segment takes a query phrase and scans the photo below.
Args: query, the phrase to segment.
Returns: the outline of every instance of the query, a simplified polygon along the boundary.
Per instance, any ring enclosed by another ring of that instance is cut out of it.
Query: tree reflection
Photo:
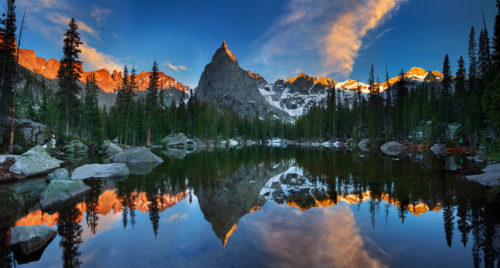
[[[61,238],[60,242],[60,246],[63,251],[63,267],[79,267],[82,263],[79,259],[81,252],[79,252],[79,245],[84,242],[81,237],[82,233],[82,228],[78,221],[81,216],[81,211],[75,206],[65,208],[59,211],[59,217],[57,229],[58,233]]]
[[[86,219],[87,225],[93,234],[95,235],[98,224],[99,217],[98,216],[98,211],[97,211],[99,203],[99,197],[101,193],[102,185],[102,181],[96,180],[89,183],[89,186],[93,189],[85,196],[86,208]]]

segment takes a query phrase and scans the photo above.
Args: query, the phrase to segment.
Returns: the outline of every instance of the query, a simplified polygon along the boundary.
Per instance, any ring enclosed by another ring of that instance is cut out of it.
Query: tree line
[[[368,80],[369,94],[361,94],[361,87],[352,92],[334,88],[327,90],[328,95],[324,105],[315,104],[302,116],[291,122],[270,119],[265,116],[254,118],[241,117],[229,107],[198,102],[193,92],[183,92],[181,98],[168,105],[166,101],[166,89],[161,89],[158,64],[154,61],[145,96],[138,93],[136,69],[125,66],[120,87],[116,91],[116,102],[110,107],[98,107],[98,87],[95,76],[89,75],[83,85],[80,81],[83,62],[79,58],[81,41],[76,21],[72,17],[64,34],[63,55],[57,77],[57,92],[53,97],[45,80],[39,81],[25,70],[16,71],[16,23],[14,1],[8,0],[8,10],[6,18],[2,20],[0,55],[2,67],[0,81],[0,115],[7,115],[17,106],[16,115],[46,124],[55,130],[61,143],[76,137],[85,138],[97,148],[107,139],[117,139],[119,143],[131,145],[150,145],[158,142],[169,133],[182,132],[192,138],[217,139],[241,138],[258,141],[279,137],[294,140],[321,141],[339,139],[343,140],[368,138],[377,143],[393,140],[415,143],[429,142],[459,143],[476,148],[490,141],[496,142],[500,128],[500,19],[497,13],[492,43],[485,24],[482,28],[477,41],[474,26],[470,30],[468,48],[468,71],[461,56],[457,63],[457,70],[453,75],[448,55],[444,57],[441,80],[433,82],[417,83],[406,78],[403,69],[393,85],[386,70],[384,91],[380,91],[381,80],[375,77],[375,66],[371,66]],[[13,105],[9,105],[16,85],[16,74],[23,73],[26,81]],[[450,133],[450,123],[455,123],[457,129]]]

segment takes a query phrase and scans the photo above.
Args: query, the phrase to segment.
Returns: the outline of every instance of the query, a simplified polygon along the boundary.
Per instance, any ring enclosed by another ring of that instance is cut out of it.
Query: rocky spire
[[[216,52],[213,57],[212,61],[229,60],[233,62],[237,63],[237,60],[233,53],[229,50],[227,45],[225,41],[224,40],[221,46]]]

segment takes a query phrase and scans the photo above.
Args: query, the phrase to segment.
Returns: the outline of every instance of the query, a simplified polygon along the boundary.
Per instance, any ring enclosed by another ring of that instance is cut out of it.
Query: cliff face
[[[41,75],[48,79],[53,79],[57,78],[57,73],[61,63],[57,60],[52,58],[48,60],[40,57],[37,57],[34,51],[30,49],[21,49],[19,52],[19,61],[20,65],[33,72]],[[111,72],[105,69],[101,69],[96,71],[84,72],[80,80],[85,83],[87,77],[91,74],[95,74],[98,86],[106,93],[112,93],[121,86],[122,72],[115,70]],[[186,92],[189,88],[173,78],[161,72],[159,73],[160,79],[160,86],[165,89],[174,88]],[[136,78],[138,87],[140,91],[145,91],[148,85],[150,72],[142,72],[138,74]]]

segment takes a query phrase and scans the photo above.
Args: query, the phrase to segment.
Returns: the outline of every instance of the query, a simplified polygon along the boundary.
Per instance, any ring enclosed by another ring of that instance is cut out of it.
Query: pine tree
[[[138,89],[136,79],[136,70],[134,65],[132,68],[128,86],[126,89],[125,102],[126,115],[125,132],[125,144],[128,144],[129,127],[130,115],[131,110],[132,106],[133,97],[135,96],[135,92]]]
[[[494,30],[493,37],[493,61],[497,68],[500,68],[500,0],[497,0],[497,14],[495,18]]]
[[[469,48],[468,52],[469,58],[469,74],[468,87],[470,92],[474,92],[476,87],[477,79],[477,61],[476,50],[475,31],[473,26],[472,26],[469,37]]]
[[[446,55],[444,60],[442,74],[443,72],[443,79],[441,84],[442,90],[441,88],[440,105],[439,118],[437,123],[438,125],[438,130],[440,134],[444,134],[445,141],[447,141],[449,137],[448,125],[449,123],[451,111],[450,104],[450,98],[451,82],[452,84],[451,77],[451,69],[448,55]]]
[[[386,87],[385,110],[384,125],[385,123],[384,131],[385,129],[385,134],[386,142],[388,138],[392,136],[392,88],[390,82],[388,71],[386,65],[386,83],[385,81]]]
[[[408,91],[405,79],[405,74],[402,69],[399,75],[399,80],[396,89],[394,108],[393,114],[394,118],[393,122],[394,124],[394,131],[396,135],[399,139],[406,139],[407,135],[407,117]]]
[[[156,109],[158,105],[158,98],[159,76],[159,72],[158,65],[155,59],[149,79],[149,84],[147,89],[146,102],[147,124],[147,146],[151,146],[151,132],[152,116]]]
[[[467,84],[468,97],[467,106],[467,112],[466,125],[465,127],[468,134],[469,143],[475,148],[477,143],[478,134],[482,124],[483,118],[481,106],[481,102],[482,90],[478,85],[478,63],[476,45],[474,27],[472,27],[469,37],[469,78]]]
[[[456,73],[455,84],[455,109],[458,119],[458,123],[464,126],[466,121],[467,101],[469,95],[466,89],[465,84],[466,75],[465,64],[463,57],[460,57],[458,64],[458,69]]]
[[[483,15],[483,28],[480,33],[479,40],[479,46],[478,59],[480,75],[483,79],[485,75],[486,75],[488,70],[491,65],[491,59],[490,42],[489,37],[484,18],[484,13]]]
[[[129,88],[129,77],[128,70],[127,66],[124,66],[122,81],[120,85],[120,87],[117,94],[116,107],[117,107],[118,115],[116,119],[119,123],[121,129],[125,128],[126,123],[127,103],[127,92]],[[119,143],[123,143],[124,139],[123,134],[125,133],[121,132],[120,131],[119,139]]]
[[[16,18],[14,0],[7,0],[7,11],[6,18],[1,20],[2,28],[1,26],[0,45],[0,58],[2,66],[1,65],[0,90],[0,116],[8,115],[13,90],[15,82],[16,68],[16,61],[15,57],[16,45]]]
[[[58,94],[61,105],[60,107],[65,111],[61,114],[65,125],[66,136],[70,133],[70,125],[74,125],[74,118],[76,117],[74,107],[78,107],[78,99],[77,97],[80,91],[77,81],[81,76],[82,71],[81,62],[79,59],[79,55],[82,51],[78,48],[82,43],[80,40],[80,35],[78,32],[78,26],[74,18],[71,18],[69,24],[69,28],[64,35],[64,39],[63,56],[60,67],[58,71],[59,85],[60,90]]]
[[[86,77],[86,83],[84,104],[86,116],[86,122],[92,143],[96,148],[102,144],[104,135],[101,117],[101,113],[98,106],[98,90],[99,90],[94,72]]]

